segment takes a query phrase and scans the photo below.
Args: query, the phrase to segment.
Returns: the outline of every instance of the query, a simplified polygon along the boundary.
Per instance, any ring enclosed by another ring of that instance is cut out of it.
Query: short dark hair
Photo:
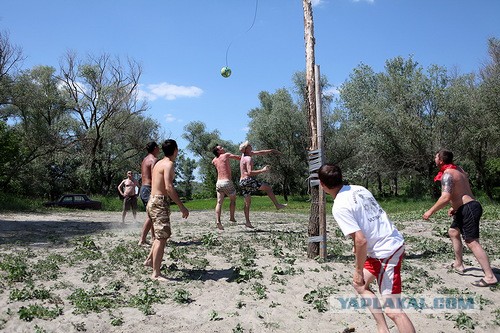
[[[166,139],[162,145],[162,150],[165,156],[169,157],[173,155],[176,149],[178,149],[178,147],[176,141],[172,139]]]
[[[217,158],[219,155],[219,148],[218,150],[219,144],[217,144],[213,147],[212,151]]]
[[[145,149],[146,147],[146,149],[148,153],[152,153],[157,146],[158,148],[158,144],[154,141],[150,141],[152,142],[147,143]]]
[[[437,154],[438,154],[439,158],[443,161],[444,164],[452,164],[454,155],[453,154],[451,151],[444,149],[440,149],[442,150],[439,150]]]
[[[318,176],[320,180],[326,187],[330,189],[338,186],[343,185],[343,181],[342,174],[340,167],[334,164],[330,163],[326,163],[320,167],[318,172]]]

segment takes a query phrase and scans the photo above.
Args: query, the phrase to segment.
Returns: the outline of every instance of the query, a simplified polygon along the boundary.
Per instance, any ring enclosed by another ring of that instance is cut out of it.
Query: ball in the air
[[[225,66],[226,67],[222,67],[221,71],[221,75],[225,78],[228,78],[231,74],[231,69],[229,67]]]

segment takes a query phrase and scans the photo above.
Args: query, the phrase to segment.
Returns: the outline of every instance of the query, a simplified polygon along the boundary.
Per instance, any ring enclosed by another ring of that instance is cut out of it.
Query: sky
[[[194,121],[203,121],[208,131],[219,131],[221,139],[238,144],[246,139],[249,121],[248,111],[261,106],[257,95],[262,91],[274,92],[280,88],[293,89],[292,77],[295,72],[306,70],[302,0],[14,0],[0,0],[0,31],[7,32],[11,43],[22,48],[25,59],[21,68],[28,69],[41,64],[59,68],[60,61],[68,51],[76,52],[79,57],[107,54],[125,60],[130,57],[142,65],[143,73],[140,80],[141,96],[148,101],[149,108],[146,115],[158,121],[162,130],[162,138],[174,138],[182,150],[188,144],[182,137],[186,125]],[[455,70],[462,74],[476,72],[488,61],[487,40],[492,37],[500,38],[500,0],[313,0],[315,46],[315,61],[332,86],[329,93],[335,94],[356,67],[362,63],[371,67],[377,72],[383,72],[386,61],[399,56],[417,61],[424,69],[434,64]],[[233,72],[229,78],[222,77],[219,70],[227,65]]]

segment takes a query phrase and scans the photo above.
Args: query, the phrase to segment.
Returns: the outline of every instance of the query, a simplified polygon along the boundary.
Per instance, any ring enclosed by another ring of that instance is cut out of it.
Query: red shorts
[[[402,260],[404,255],[404,245],[403,245],[395,251],[390,257],[382,259],[370,258],[369,256],[365,262],[364,268],[376,277],[377,283],[379,287],[379,291],[381,295],[396,294],[401,294],[401,277],[400,273]]]

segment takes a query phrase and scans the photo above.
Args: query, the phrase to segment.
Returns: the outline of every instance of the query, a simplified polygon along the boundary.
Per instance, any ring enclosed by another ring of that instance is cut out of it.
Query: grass
[[[432,206],[436,201],[432,199],[417,199],[400,196],[402,197],[381,198],[377,198],[380,204],[393,220],[421,219],[422,214]],[[43,207],[44,199],[37,199],[17,197],[9,194],[0,193],[0,211],[25,212],[70,211],[70,209],[60,208],[47,208]],[[311,209],[310,197],[305,197],[291,196],[287,202],[284,200],[283,196],[277,196],[277,200],[281,203],[287,203],[287,212],[292,213],[305,214],[309,214]],[[484,209],[482,219],[485,220],[500,220],[500,204],[491,200],[481,195],[478,199],[482,204]],[[113,211],[118,212],[122,210],[122,200],[117,196],[97,196],[92,196],[92,200],[97,200],[102,202],[102,211]],[[215,197],[208,199],[199,199],[188,201],[184,203],[187,209],[193,211],[197,211],[214,210],[216,203]],[[251,210],[255,212],[260,211],[274,211],[275,207],[269,198],[265,195],[253,195],[251,203]],[[237,199],[236,206],[237,211],[242,211],[244,206],[244,200],[240,195]],[[327,214],[330,212],[333,200],[330,196],[327,196],[326,203],[326,210]],[[446,218],[446,209],[442,209],[433,216],[435,218]],[[229,211],[229,199],[225,198],[223,205],[223,211]],[[138,211],[145,211],[144,205],[139,202],[138,207]],[[171,206],[173,211],[179,211],[175,204]]]

